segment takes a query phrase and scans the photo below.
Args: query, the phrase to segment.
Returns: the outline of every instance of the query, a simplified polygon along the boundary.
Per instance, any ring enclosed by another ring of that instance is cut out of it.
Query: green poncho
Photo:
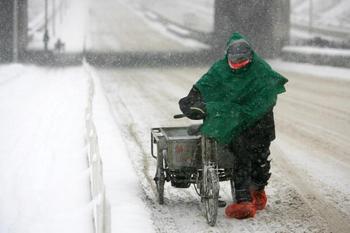
[[[201,78],[195,85],[199,90],[204,99],[206,105],[207,115],[201,128],[201,132],[205,135],[214,139],[223,144],[228,143],[232,140],[244,130],[255,123],[274,107],[278,94],[285,92],[284,85],[288,80],[276,72],[261,58],[253,51],[253,60],[247,67],[237,70],[233,70],[229,67],[226,56],[221,60],[217,61]],[[234,33],[231,37],[227,44],[230,44],[233,40],[246,39],[238,33]]]

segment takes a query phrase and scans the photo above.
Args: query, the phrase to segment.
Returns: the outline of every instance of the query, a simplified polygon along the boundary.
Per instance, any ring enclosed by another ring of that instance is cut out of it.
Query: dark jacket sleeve
[[[206,112],[205,108],[205,104],[202,96],[198,89],[194,86],[193,86],[188,95],[180,100],[179,102],[179,106],[183,114],[187,117],[191,119],[196,120],[203,119],[205,116],[205,112]]]

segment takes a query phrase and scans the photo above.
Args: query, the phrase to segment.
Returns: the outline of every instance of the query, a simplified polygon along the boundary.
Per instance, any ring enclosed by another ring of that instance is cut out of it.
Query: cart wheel
[[[202,193],[206,217],[207,221],[210,226],[214,226],[216,222],[218,210],[218,206],[219,188],[220,190],[218,176],[216,171],[213,167],[209,166],[205,166],[203,170],[203,195]]]
[[[157,169],[155,178],[156,188],[157,186],[158,200],[159,204],[164,204],[164,192],[165,176],[164,172],[163,159],[165,155],[166,151],[167,150],[163,150],[161,154],[160,152],[157,157]]]

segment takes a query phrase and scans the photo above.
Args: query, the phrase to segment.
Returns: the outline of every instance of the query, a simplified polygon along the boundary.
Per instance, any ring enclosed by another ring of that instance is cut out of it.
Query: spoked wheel
[[[164,165],[163,158],[164,158],[166,151],[167,150],[163,150],[161,154],[160,152],[157,157],[157,167],[156,174],[154,179],[156,184],[158,196],[158,201],[160,205],[164,204],[164,186],[165,182]]]
[[[214,226],[216,222],[218,210],[219,185],[219,181],[218,176],[216,171],[213,167],[209,166],[204,166],[203,172],[203,176],[202,199],[204,205],[206,217],[207,221],[210,226]]]

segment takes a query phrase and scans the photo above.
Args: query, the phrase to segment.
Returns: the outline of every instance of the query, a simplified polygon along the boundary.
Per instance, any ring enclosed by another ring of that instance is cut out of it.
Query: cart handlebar
[[[186,117],[184,114],[177,114],[173,116],[174,119],[178,119]]]

